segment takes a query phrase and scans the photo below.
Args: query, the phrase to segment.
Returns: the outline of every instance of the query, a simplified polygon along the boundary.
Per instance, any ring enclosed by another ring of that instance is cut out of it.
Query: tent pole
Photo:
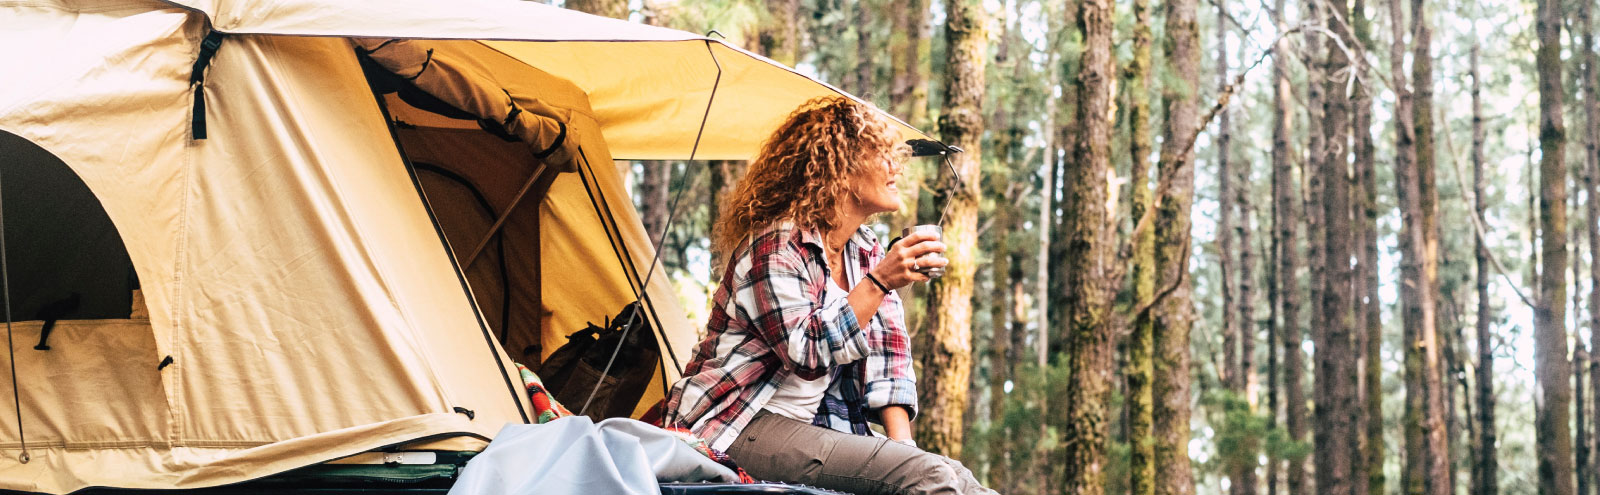
[[[486,246],[503,226],[505,222],[521,203],[529,191],[533,189],[535,185],[544,174],[548,167],[546,163],[540,162],[539,166],[535,169],[526,182],[505,210],[482,237],[461,266],[463,271],[470,268]]]

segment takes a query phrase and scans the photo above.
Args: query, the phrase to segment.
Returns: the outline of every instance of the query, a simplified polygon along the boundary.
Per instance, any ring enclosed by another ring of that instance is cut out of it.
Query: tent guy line
[[[709,56],[717,70],[711,91],[687,162],[694,160],[720,84],[722,75],[722,67],[711,46],[712,40],[706,38],[705,45]],[[623,333],[602,371],[601,376],[606,376],[612,367],[628,334],[631,330],[642,306],[645,292],[642,290],[636,294],[634,305],[636,309],[630,314],[629,319],[623,326]],[[663,244],[676,216],[678,205],[684,191],[689,188],[687,184],[678,189],[668,211],[668,215],[655,245],[659,246]],[[662,250],[657,248],[640,287],[647,288],[661,257]],[[579,411],[580,415],[584,414],[601,385],[602,381],[597,381]],[[676,369],[681,372],[682,366],[671,347],[667,346],[668,354],[671,358]],[[580,145],[579,154],[586,168],[593,169]]]
[[[15,356],[12,327],[9,268],[7,264],[3,198],[0,198],[0,290],[4,290],[4,310],[8,342],[7,350],[10,357],[11,381],[21,451],[17,460],[24,465],[30,461],[30,455],[27,448],[26,439],[23,429],[23,421],[20,409],[20,393],[16,371]],[[0,183],[3,183],[3,177],[0,177]]]

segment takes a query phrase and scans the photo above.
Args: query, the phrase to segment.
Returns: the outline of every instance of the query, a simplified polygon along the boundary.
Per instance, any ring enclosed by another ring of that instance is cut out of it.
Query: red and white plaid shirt
[[[809,380],[832,375],[828,399],[864,399],[865,407],[874,411],[889,405],[905,406],[915,414],[917,396],[902,305],[897,293],[887,294],[872,320],[863,328],[845,298],[825,299],[829,277],[822,235],[796,228],[789,222],[780,222],[761,231],[730,254],[733,261],[715,295],[707,333],[685,369],[684,377],[673,386],[663,410],[665,425],[685,428],[711,442],[713,448],[725,450],[791,373]],[[863,226],[845,246],[845,277],[850,287],[861,282],[865,273],[885,257],[874,233]]]

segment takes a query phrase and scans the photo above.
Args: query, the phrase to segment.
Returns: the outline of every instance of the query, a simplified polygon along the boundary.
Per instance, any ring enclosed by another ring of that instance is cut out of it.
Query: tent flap
[[[351,40],[369,57],[391,73],[399,84],[412,84],[436,98],[477,118],[486,129],[493,129],[527,144],[534,157],[567,171],[573,170],[572,162],[579,139],[571,135],[576,131],[568,126],[570,116],[538,101],[536,96],[523,95],[523,101],[516,101],[490,71],[455,58],[446,52],[436,52],[410,40],[359,38]],[[525,105],[542,111],[525,111]]]

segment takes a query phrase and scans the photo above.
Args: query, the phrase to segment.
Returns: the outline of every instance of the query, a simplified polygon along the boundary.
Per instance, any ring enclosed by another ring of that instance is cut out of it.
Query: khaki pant
[[[991,495],[997,493],[980,485],[969,470],[954,460],[882,438],[848,434],[760,411],[726,452],[739,466],[755,479],[803,484],[860,495],[935,494],[968,494]]]

